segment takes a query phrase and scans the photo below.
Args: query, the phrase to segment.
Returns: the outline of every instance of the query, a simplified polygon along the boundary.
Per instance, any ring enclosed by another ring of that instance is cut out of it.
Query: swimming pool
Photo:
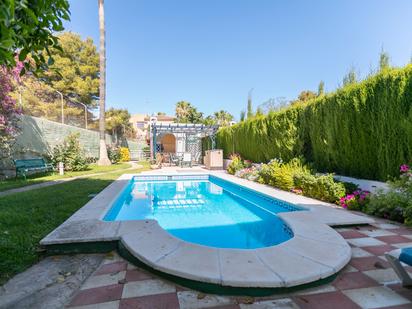
[[[116,221],[153,219],[157,220],[160,226],[176,237],[186,241],[212,247],[252,249],[271,246],[284,242],[293,237],[293,233],[287,224],[278,217],[276,213],[296,211],[301,209],[291,204],[257,192],[211,175],[185,176],[144,176],[134,177],[113,204],[111,208],[104,217],[104,221]]]

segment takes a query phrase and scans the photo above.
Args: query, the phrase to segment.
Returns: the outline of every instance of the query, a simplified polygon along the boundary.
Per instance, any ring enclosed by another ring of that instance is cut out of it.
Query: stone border
[[[294,237],[287,241],[274,246],[255,249],[230,249],[209,247],[187,242],[173,236],[166,231],[154,220],[113,221],[107,222],[102,219],[134,175],[128,174],[123,175],[104,190],[41,241],[41,245],[53,247],[77,243],[88,243],[120,241],[122,247],[126,248],[131,255],[155,270],[185,279],[228,287],[249,288],[288,288],[303,285],[333,276],[347,264],[351,257],[351,250],[346,241],[328,225],[340,225],[366,224],[374,222],[370,218],[353,214],[329,204],[242,179],[220,172],[208,172],[208,174],[258,192],[265,195],[286,201],[309,211],[281,212],[277,215],[286,222],[294,233]],[[139,175],[178,176],[191,174],[147,172]]]

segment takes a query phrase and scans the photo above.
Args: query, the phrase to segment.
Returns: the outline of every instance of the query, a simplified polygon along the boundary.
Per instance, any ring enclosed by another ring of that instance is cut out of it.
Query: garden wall
[[[333,93],[321,96],[307,103],[242,122],[230,127],[221,128],[217,134],[217,147],[223,149],[226,156],[231,153],[236,152],[246,159],[256,162],[266,162],[273,158],[287,160],[301,155],[318,170],[324,172],[335,172],[339,174],[369,179],[383,180],[399,174],[399,165],[412,161],[412,64],[405,68],[386,70],[361,82],[347,86]],[[205,140],[204,147],[208,146]]]
[[[40,155],[48,155],[55,146],[61,144],[68,135],[72,133],[79,133],[79,140],[88,157],[98,157],[99,153],[99,132],[80,128],[51,121],[46,119],[23,115],[20,125],[21,129],[21,133],[16,140],[14,158],[22,158],[31,157],[35,154]],[[110,135],[106,134],[106,143],[110,144],[114,141]]]
[[[55,146],[62,143],[67,136],[72,133],[79,133],[79,140],[86,153],[87,157],[99,157],[99,132],[54,122],[46,119],[23,115],[20,123],[21,133],[17,138],[14,148],[13,159],[31,158],[40,156],[47,157]],[[131,150],[132,159],[135,159],[134,155],[139,153],[144,146],[137,142],[127,140],[122,142],[123,146],[127,147]],[[14,167],[11,158],[0,163],[0,169],[6,169]],[[106,144],[113,144],[114,140],[111,135],[106,134]]]

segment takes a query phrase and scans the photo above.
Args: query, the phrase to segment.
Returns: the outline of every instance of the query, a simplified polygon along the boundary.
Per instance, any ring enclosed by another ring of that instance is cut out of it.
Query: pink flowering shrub
[[[352,210],[362,210],[362,209],[367,203],[369,198],[370,192],[368,191],[361,190],[357,190],[352,193],[353,194],[348,194],[345,196],[340,198],[339,203],[340,206],[346,209],[346,208]]]
[[[254,181],[256,181],[259,177],[259,173],[261,169],[261,164],[253,164],[253,166],[250,162],[250,167],[247,167],[240,170],[235,173],[235,176],[249,180]]]
[[[11,72],[4,67],[0,67],[0,159],[9,157],[13,143],[19,131],[18,124],[19,117],[18,117],[21,113],[21,109],[16,105],[16,101],[11,98],[9,94],[13,89],[12,76],[18,75],[18,69],[16,69]]]

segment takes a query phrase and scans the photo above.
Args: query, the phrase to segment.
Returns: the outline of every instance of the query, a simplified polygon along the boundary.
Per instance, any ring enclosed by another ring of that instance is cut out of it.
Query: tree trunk
[[[99,96],[100,116],[99,121],[100,143],[100,147],[98,165],[112,165],[108,157],[106,144],[105,139],[105,108],[106,86],[106,61],[105,38],[105,31],[104,8],[104,0],[98,0],[99,18],[100,44],[99,56],[100,60],[100,69],[99,92]]]

